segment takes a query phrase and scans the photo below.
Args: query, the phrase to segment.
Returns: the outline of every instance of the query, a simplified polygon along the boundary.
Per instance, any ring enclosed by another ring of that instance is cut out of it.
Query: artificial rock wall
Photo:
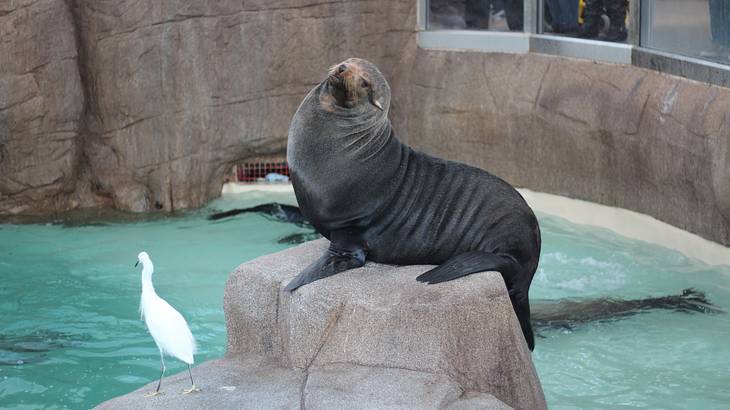
[[[77,207],[100,205],[135,211],[169,210],[196,207],[219,195],[224,172],[243,158],[284,152],[289,122],[305,93],[321,80],[325,67],[355,54],[377,61],[385,68],[395,66],[412,38],[415,21],[415,1],[254,1],[22,0],[0,2],[0,214],[45,214]]]
[[[408,0],[170,1],[17,0],[0,4],[0,203],[0,214],[46,214],[78,207],[99,205],[134,211],[169,210],[199,206],[219,194],[224,172],[233,164],[248,157],[284,153],[289,120],[305,93],[322,79],[325,68],[350,56],[365,57],[379,65],[393,87],[392,121],[401,139],[424,151],[481,166],[519,186],[584,199],[643,212],[726,245],[730,245],[730,157],[730,90],[637,68],[541,55],[509,55],[418,49],[416,42],[416,1]]]

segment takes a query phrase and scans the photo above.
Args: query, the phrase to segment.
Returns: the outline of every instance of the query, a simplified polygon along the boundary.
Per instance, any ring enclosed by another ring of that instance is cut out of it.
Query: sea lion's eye
[[[362,87],[364,88],[368,88],[369,86],[370,85],[368,81],[364,79],[362,79],[361,84]]]

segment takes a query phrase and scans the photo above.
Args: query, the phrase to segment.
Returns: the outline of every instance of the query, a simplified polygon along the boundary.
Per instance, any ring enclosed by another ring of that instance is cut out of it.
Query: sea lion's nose
[[[347,68],[348,67],[344,64],[341,64],[338,68],[337,70],[340,74],[344,72]]]

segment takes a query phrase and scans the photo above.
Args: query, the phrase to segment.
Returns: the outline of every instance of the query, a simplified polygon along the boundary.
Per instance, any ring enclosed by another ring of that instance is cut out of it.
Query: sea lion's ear
[[[376,107],[382,111],[384,110],[381,103],[380,102],[375,96],[373,90],[371,90],[373,89],[369,90],[368,94],[370,102]]]

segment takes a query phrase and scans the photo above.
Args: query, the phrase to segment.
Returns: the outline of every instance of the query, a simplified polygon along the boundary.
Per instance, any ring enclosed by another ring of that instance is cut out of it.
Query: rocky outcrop
[[[273,356],[286,366],[306,370],[318,366],[347,363],[378,368],[394,368],[447,376],[464,390],[490,393],[511,406],[519,408],[539,408],[544,405],[544,398],[526,345],[501,278],[497,273],[474,275],[439,286],[420,284],[414,278],[430,267],[426,266],[395,267],[371,263],[362,268],[351,270],[301,288],[291,294],[280,289],[326,250],[328,241],[321,239],[278,254],[262,257],[240,266],[229,278],[224,299],[227,327],[229,355],[253,353]]]
[[[79,206],[103,205],[131,211],[169,210],[196,207],[219,195],[224,175],[233,164],[248,157],[284,152],[289,122],[304,94],[321,80],[323,69],[354,54],[381,62],[384,68],[399,64],[399,51],[414,41],[416,3],[409,1],[214,1],[122,1],[50,0],[14,2],[0,8],[0,27],[4,30],[0,50],[0,61],[14,61],[0,70],[0,214],[47,213]]]
[[[64,2],[53,0],[24,0],[0,3],[0,109],[0,213],[47,212],[70,207],[66,199],[75,191],[82,145],[79,132],[83,108],[83,89],[77,67],[78,57],[77,44],[72,23],[73,18]]]
[[[0,6],[0,61],[9,62],[0,66],[0,214],[46,213],[82,206],[100,205],[135,211],[168,210],[198,206],[219,194],[224,174],[233,163],[249,157],[284,153],[288,124],[300,101],[329,65],[354,55],[370,59],[380,66],[393,87],[392,120],[400,137],[418,149],[483,167],[516,185],[642,212],[725,245],[730,245],[730,120],[730,89],[707,85],[639,68],[534,54],[522,55],[425,50],[416,47],[416,2],[410,0],[282,1],[156,1],[24,0]]]
[[[431,266],[391,266],[372,263],[302,287],[292,294],[283,290],[283,286],[325,251],[329,243],[323,239],[245,263],[230,274],[224,297],[228,339],[227,358],[196,367],[194,371],[203,390],[202,394],[179,399],[175,393],[148,402],[141,393],[155,387],[154,382],[134,393],[103,403],[102,408],[204,407],[204,403],[216,408],[237,407],[243,402],[245,408],[296,408],[339,409],[343,408],[452,409],[546,409],[543,392],[501,276],[496,272],[478,274],[439,285],[423,285],[414,278]],[[178,391],[189,383],[185,373],[162,380],[167,391]]]

